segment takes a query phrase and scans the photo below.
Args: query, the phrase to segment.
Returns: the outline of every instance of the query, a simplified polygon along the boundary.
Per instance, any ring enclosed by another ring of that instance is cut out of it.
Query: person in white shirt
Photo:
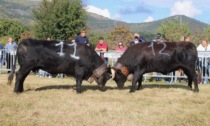
[[[202,80],[202,84],[204,84],[208,83],[208,79],[204,77],[208,77],[209,76],[208,65],[210,62],[209,63],[210,58],[208,58],[202,57],[204,58],[199,58],[199,67],[201,68],[203,75],[204,78]],[[210,51],[210,46],[208,44],[208,40],[207,39],[203,39],[201,43],[197,48],[197,51]]]
[[[14,57],[18,46],[13,40],[12,37],[9,37],[8,40],[8,42],[5,47],[6,56],[7,66],[8,72],[9,74],[12,67],[14,61]]]

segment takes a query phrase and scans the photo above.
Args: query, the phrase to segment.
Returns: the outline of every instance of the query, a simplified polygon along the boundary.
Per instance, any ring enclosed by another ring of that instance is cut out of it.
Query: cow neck
[[[99,78],[106,70],[107,66],[104,62],[103,64],[94,70],[92,76],[96,77],[94,78]]]
[[[128,68],[122,65],[121,63],[117,62],[116,62],[113,68],[121,71],[123,75],[128,76],[129,74]]]

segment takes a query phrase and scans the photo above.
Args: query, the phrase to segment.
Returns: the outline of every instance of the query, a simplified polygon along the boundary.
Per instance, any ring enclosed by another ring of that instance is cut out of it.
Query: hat
[[[161,34],[159,32],[156,37],[158,39],[162,38],[161,37]]]

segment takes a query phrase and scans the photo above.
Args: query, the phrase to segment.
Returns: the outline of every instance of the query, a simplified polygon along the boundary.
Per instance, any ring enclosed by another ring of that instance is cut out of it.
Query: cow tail
[[[8,80],[7,85],[11,85],[14,77],[16,67],[17,55],[15,57],[14,65],[13,63],[12,69],[8,77]]]

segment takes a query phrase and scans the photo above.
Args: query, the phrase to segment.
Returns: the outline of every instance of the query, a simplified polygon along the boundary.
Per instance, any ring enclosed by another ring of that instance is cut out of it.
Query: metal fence
[[[7,72],[11,71],[13,65],[15,61],[15,57],[16,53],[6,53],[5,49],[0,49],[0,73],[4,73],[6,71]]]
[[[197,66],[197,70],[199,70],[201,74],[200,76],[201,80],[199,81],[206,83],[208,82],[208,79],[210,79],[209,72],[210,74],[210,51],[199,51],[198,53],[199,61],[199,65]],[[179,72],[181,71],[175,71],[165,75],[158,73],[155,72],[149,73],[144,74],[144,81],[148,81],[149,79],[154,78],[158,81],[159,79],[163,79],[167,82],[173,84],[171,83],[176,83],[176,81],[181,79],[188,78],[183,74]],[[2,73],[6,73],[11,70],[15,60],[15,53],[13,54],[7,54],[3,48],[1,51],[0,49],[0,74]],[[109,59],[109,63],[112,67],[115,62],[116,62],[118,58],[120,58],[123,53],[121,52],[109,51],[105,53],[104,52],[104,57],[108,58]],[[52,75],[42,70],[39,70],[36,74],[41,77],[52,77]],[[56,77],[62,78],[65,76],[62,74],[57,74]],[[19,69],[18,63],[16,66],[17,66],[16,69]],[[100,52],[96,52],[99,54],[100,56]]]

